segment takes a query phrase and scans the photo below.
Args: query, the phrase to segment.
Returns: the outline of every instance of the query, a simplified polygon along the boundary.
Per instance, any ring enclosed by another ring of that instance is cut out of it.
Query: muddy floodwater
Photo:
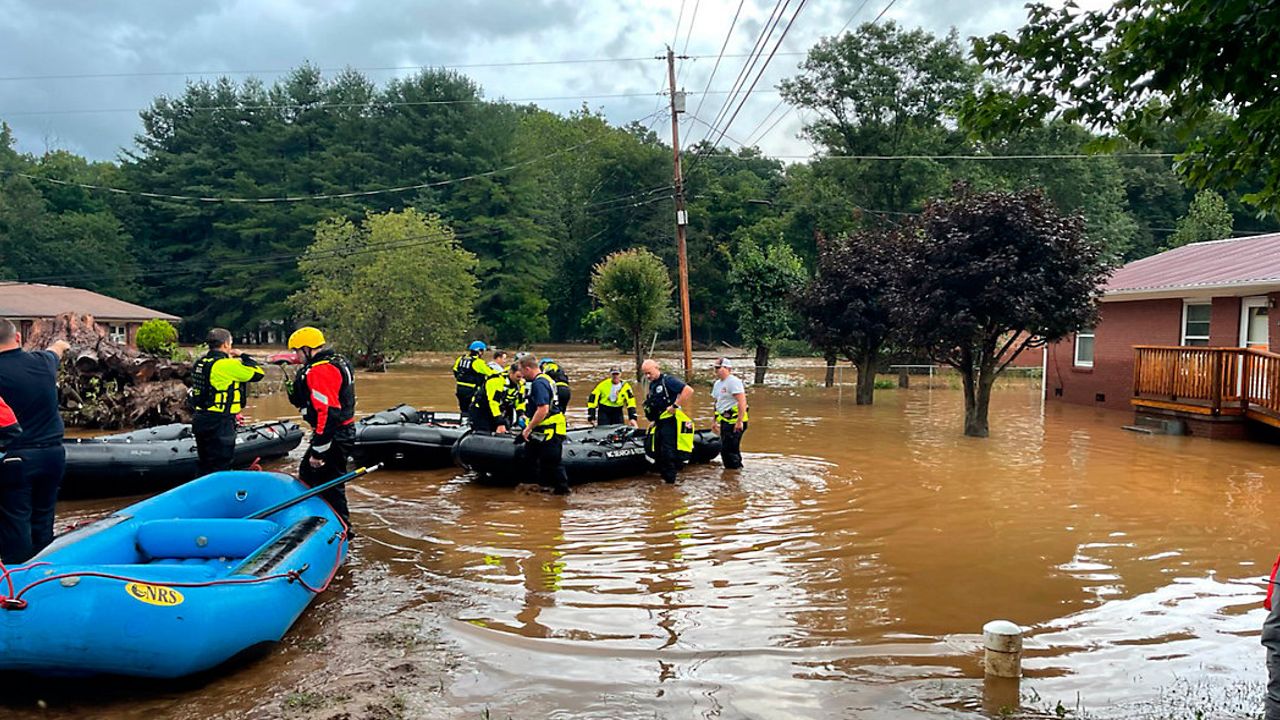
[[[687,469],[674,487],[652,476],[582,486],[568,497],[475,485],[462,470],[375,473],[350,489],[356,537],[348,566],[278,647],[259,659],[187,683],[21,683],[0,693],[0,715],[7,718],[675,718],[816,718],[983,717],[1019,701],[1032,714],[1062,708],[1092,717],[1245,717],[1259,714],[1264,655],[1257,641],[1266,576],[1280,546],[1280,446],[1134,434],[1123,429],[1125,414],[1041,402],[1038,380],[1012,381],[995,391],[990,440],[960,436],[961,394],[944,380],[878,392],[874,407],[855,406],[851,389],[821,388],[821,369],[811,361],[785,361],[767,387],[752,387],[744,470],[726,472],[718,464]],[[444,356],[358,378],[359,410],[370,413],[404,401],[422,408],[451,409],[454,395]],[[983,684],[980,628],[998,617],[1028,628],[1025,678],[1019,687]],[[575,380],[570,424],[585,423],[585,397],[616,355],[557,349],[557,358]],[[101,515],[137,499],[64,502],[58,525]],[[291,409],[277,396],[255,401],[256,418],[290,417]],[[694,415],[710,420],[709,386],[699,386]]]

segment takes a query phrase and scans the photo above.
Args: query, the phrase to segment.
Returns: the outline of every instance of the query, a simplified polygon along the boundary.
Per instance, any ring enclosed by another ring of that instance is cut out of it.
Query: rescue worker
[[[559,407],[562,412],[567,411],[572,395],[568,376],[555,360],[548,358],[543,358],[540,363],[541,370],[552,378],[555,383]]]
[[[456,396],[461,414],[466,415],[476,392],[487,377],[501,372],[500,368],[496,371],[490,368],[483,358],[482,354],[488,347],[483,341],[475,340],[468,347],[468,352],[456,359],[452,369],[456,382]]]
[[[487,378],[482,386],[482,391],[477,393],[470,408],[470,420],[473,431],[505,433],[516,423],[516,417],[525,410],[523,379],[517,362],[513,363],[504,374],[496,375]]]
[[[1277,559],[1271,572],[1263,605],[1268,612],[1262,627],[1261,642],[1266,650],[1266,665],[1268,676],[1264,700],[1264,720],[1280,720],[1280,604],[1276,597],[1277,571],[1280,571],[1280,558]]]
[[[742,467],[742,461],[740,448],[742,436],[747,429],[748,415],[745,387],[741,379],[734,375],[732,361],[723,357],[716,360],[713,366],[717,379],[713,385],[711,393],[713,399],[716,424],[714,429],[722,439],[722,457],[723,467],[727,469],[738,469]]]
[[[20,435],[22,430],[10,406],[0,396],[0,461],[4,456],[3,452],[9,443]]]
[[[347,463],[353,446],[356,401],[353,372],[348,361],[327,345],[323,333],[316,328],[308,326],[296,330],[287,341],[289,349],[296,350],[303,362],[288,390],[290,402],[303,411],[303,419],[313,427],[310,444],[299,467],[299,479],[311,488],[339,477],[347,472]],[[349,513],[344,484],[320,494],[349,526]]]
[[[209,351],[193,365],[190,399],[193,410],[192,429],[196,441],[200,475],[231,469],[235,453],[237,415],[243,410],[247,397],[246,384],[259,381],[265,376],[262,367],[247,353],[232,358],[232,335],[227,329],[212,328],[205,339]]]
[[[654,458],[663,480],[668,483],[674,483],[680,469],[692,451],[694,432],[692,420],[682,409],[693,395],[693,389],[677,378],[663,372],[656,361],[649,359],[642,364],[642,372],[650,384],[644,407],[646,419],[650,421],[646,443],[647,449]]]
[[[566,430],[566,419],[558,403],[555,381],[550,375],[540,370],[536,359],[530,354],[518,360],[520,374],[528,383],[529,398],[526,410],[528,422],[521,435],[526,444],[526,457],[532,463],[535,477],[540,486],[552,488],[556,495],[569,494],[567,475],[562,464],[562,453]]]
[[[55,341],[47,350],[29,352],[22,349],[22,335],[11,321],[0,317],[0,393],[12,411],[15,422],[21,425],[21,433],[8,443],[0,488],[0,560],[10,566],[25,562],[48,545],[53,537],[56,499],[65,469],[64,426],[59,410],[57,379],[58,368],[64,354],[71,346],[64,340]]]
[[[588,399],[587,408],[589,422],[596,423],[598,413],[599,425],[614,425],[627,424],[633,427],[637,427],[637,409],[634,391],[630,383],[622,379],[620,367],[614,367],[610,369],[610,377],[603,380],[594,388]],[[624,422],[624,407],[626,411],[626,419]]]

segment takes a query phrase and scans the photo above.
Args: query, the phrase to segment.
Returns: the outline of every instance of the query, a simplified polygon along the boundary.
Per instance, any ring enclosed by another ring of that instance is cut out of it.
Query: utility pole
[[[684,111],[685,93],[677,93],[676,87],[675,54],[669,46],[666,57],[668,66],[671,106],[672,142],[674,161],[674,182],[676,217],[676,230],[678,257],[678,271],[684,367],[685,380],[692,378],[692,352],[687,250],[686,237],[687,214],[685,207],[680,148],[678,114]]]

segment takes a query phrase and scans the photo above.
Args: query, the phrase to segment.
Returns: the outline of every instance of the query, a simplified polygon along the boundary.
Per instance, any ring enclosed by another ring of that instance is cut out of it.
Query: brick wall
[[[1223,347],[1240,347],[1241,298],[1235,297],[1215,297],[1212,302],[1209,345]]]
[[[1134,352],[1133,345],[1178,345],[1181,339],[1182,299],[1105,303],[1101,304],[1101,319],[1095,331],[1094,364],[1092,368],[1078,368],[1074,366],[1075,337],[1071,336],[1049,347],[1046,387],[1049,399],[1126,411],[1131,409]],[[1210,331],[1212,336],[1218,323],[1216,305]]]

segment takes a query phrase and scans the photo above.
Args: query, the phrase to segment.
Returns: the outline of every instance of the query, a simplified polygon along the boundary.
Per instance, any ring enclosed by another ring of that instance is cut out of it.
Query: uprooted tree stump
[[[113,429],[190,421],[191,414],[187,404],[190,364],[141,354],[135,349],[112,342],[91,316],[65,313],[54,318],[37,320],[24,341],[26,350],[43,350],[58,340],[66,340],[72,347],[64,356],[59,372],[59,401],[64,420],[70,425],[89,428]]]

